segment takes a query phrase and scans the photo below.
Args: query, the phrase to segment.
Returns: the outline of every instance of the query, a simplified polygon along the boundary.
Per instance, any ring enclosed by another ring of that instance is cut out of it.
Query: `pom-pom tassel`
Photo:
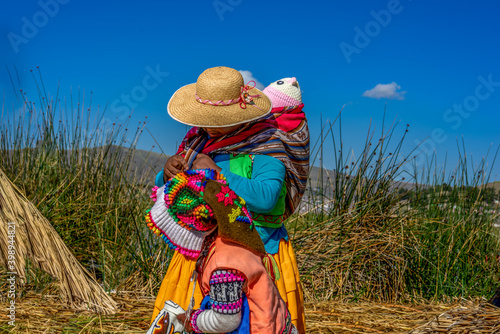
[[[152,195],[151,193],[150,197],[154,202],[156,202],[157,198],[157,189],[159,188],[158,186],[154,186],[152,189]]]
[[[280,273],[279,268],[275,260],[271,254],[265,254],[267,255],[263,257],[262,262],[267,272],[273,281],[276,281],[280,279]]]

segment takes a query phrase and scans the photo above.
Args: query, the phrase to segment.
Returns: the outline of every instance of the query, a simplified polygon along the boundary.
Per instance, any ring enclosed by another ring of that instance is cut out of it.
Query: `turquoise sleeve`
[[[155,181],[155,185],[159,187],[161,187],[165,184],[164,179],[164,173],[163,168],[157,175]]]
[[[216,162],[222,169],[221,173],[225,176],[231,188],[240,196],[244,198],[250,211],[258,213],[267,213],[273,209],[279,197],[285,177],[286,170],[284,165],[279,159],[264,155],[255,155],[252,170],[252,178],[248,179],[235,174],[229,171],[229,163]]]

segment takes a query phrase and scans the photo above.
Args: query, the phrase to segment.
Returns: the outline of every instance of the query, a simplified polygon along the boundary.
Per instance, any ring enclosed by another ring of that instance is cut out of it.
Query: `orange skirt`
[[[305,317],[304,310],[303,293],[294,251],[289,241],[281,239],[278,253],[273,255],[278,265],[281,276],[279,280],[275,282],[279,291],[280,295],[286,303],[292,318],[293,323],[301,334],[305,334]],[[164,306],[165,301],[172,300],[186,310],[188,308],[192,293],[193,284],[190,280],[194,269],[196,261],[187,258],[175,251],[166,274],[163,280],[155,302],[152,319],[153,320]],[[194,295],[195,301],[195,309],[199,308],[203,297],[199,286],[197,283]]]

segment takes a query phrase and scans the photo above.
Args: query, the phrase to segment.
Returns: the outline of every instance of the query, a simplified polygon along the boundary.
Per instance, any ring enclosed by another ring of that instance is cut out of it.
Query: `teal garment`
[[[155,185],[159,187],[162,187],[165,183],[163,178],[164,176],[164,170],[162,169],[157,175],[155,179]]]
[[[286,171],[284,164],[276,158],[264,155],[255,155],[254,157],[252,177],[251,180],[230,172],[230,155],[217,155],[213,160],[222,169],[221,173],[225,176],[232,189],[240,196],[244,198],[250,211],[258,213],[267,213],[273,209],[279,197],[284,180]],[[276,228],[255,226],[264,243],[266,251],[270,254],[277,254],[279,247],[279,243],[282,238],[288,241],[288,235],[285,227]],[[156,177],[155,184],[160,187],[164,185],[163,170]]]
[[[278,253],[280,240],[283,239],[287,242],[289,240],[287,231],[284,225],[282,225],[278,228],[265,227],[259,226],[255,226],[255,227],[261,238],[264,244],[266,252],[270,254],[274,254]]]
[[[222,169],[221,173],[225,176],[232,190],[233,190],[245,200],[250,211],[258,213],[267,213],[273,209],[279,197],[284,180],[286,171],[284,164],[276,158],[264,155],[254,155],[251,179],[230,172],[230,155],[217,155],[213,160]]]

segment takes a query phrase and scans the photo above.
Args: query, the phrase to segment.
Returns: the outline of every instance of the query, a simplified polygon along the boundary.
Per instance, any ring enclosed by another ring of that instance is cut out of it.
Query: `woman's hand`
[[[222,169],[207,155],[200,153],[198,153],[192,165],[192,169],[203,169],[208,168],[213,169],[220,173]]]
[[[174,155],[169,158],[165,164],[164,169],[164,180],[165,182],[169,179],[181,172],[188,169],[189,168],[188,164],[184,158],[180,155]]]
[[[177,315],[177,320],[178,318],[179,322],[185,326],[185,330],[188,332],[192,332],[193,330],[193,329],[189,320],[188,318],[186,322],[186,314],[184,313]]]

